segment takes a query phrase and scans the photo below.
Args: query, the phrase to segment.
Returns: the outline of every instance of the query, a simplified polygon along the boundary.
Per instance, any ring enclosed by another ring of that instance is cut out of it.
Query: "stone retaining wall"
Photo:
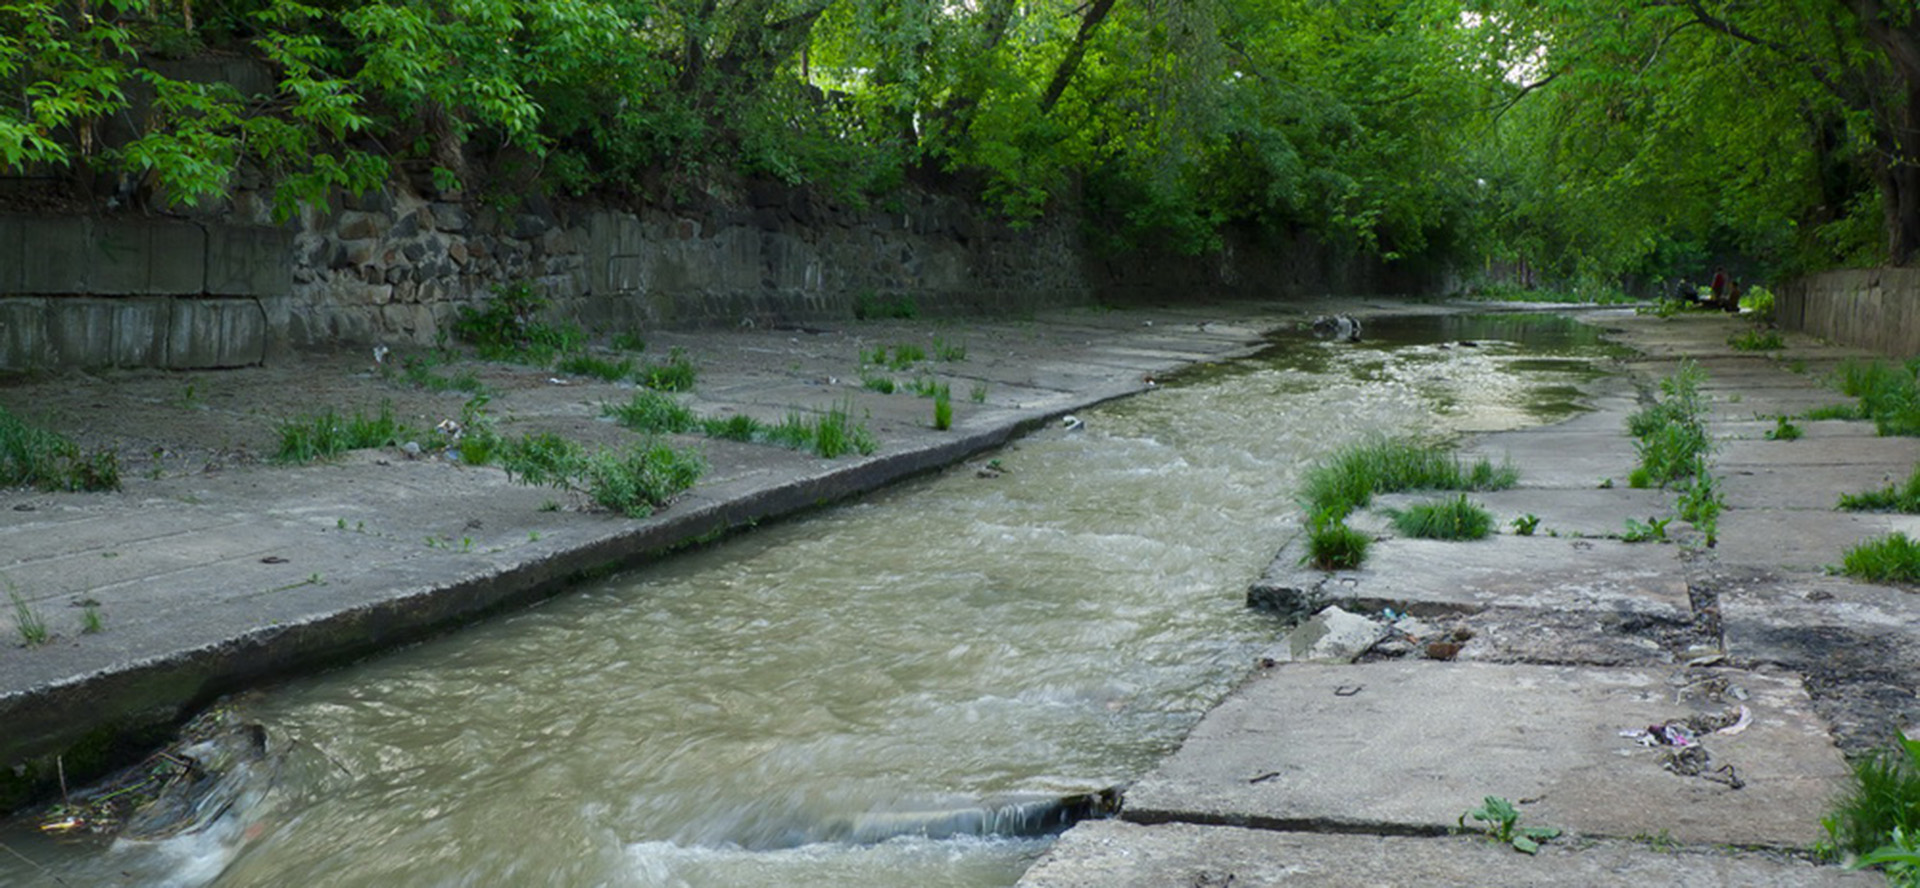
[[[283,349],[373,343],[432,345],[444,335],[460,307],[484,300],[501,284],[527,281],[550,299],[558,312],[599,333],[653,328],[816,324],[852,318],[860,301],[912,305],[920,317],[985,312],[1006,315],[1104,300],[1131,303],[1213,297],[1418,292],[1417,282],[1387,276],[1377,262],[1338,258],[1306,240],[1264,242],[1230,235],[1226,249],[1198,258],[1144,252],[1095,258],[1082,239],[1080,219],[1060,213],[1016,229],[956,198],[916,191],[879,208],[858,209],[779,183],[753,183],[673,208],[628,209],[530,198],[492,203],[435,199],[403,186],[338,202],[282,226],[265,225],[262,194],[243,188],[203,221],[138,216],[0,217],[0,369],[57,366],[223,367],[260,362]]]
[[[1790,281],[1777,290],[1775,312],[1778,323],[1786,329],[1802,331],[1838,343],[1866,348],[1900,359],[1920,355],[1920,268],[1837,270],[1810,275]]]

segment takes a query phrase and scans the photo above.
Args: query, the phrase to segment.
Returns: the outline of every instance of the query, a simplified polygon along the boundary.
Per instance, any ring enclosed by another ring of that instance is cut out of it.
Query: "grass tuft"
[[[1301,490],[1309,515],[1326,515],[1334,522],[1371,503],[1374,494],[1426,489],[1443,490],[1493,490],[1511,487],[1517,480],[1517,471],[1509,465],[1496,466],[1484,458],[1467,467],[1455,456],[1442,449],[1409,439],[1387,439],[1345,448],[1307,471]]]
[[[557,365],[557,370],[571,375],[595,378],[608,382],[618,382],[632,375],[635,364],[631,358],[623,358],[615,360],[584,354],[573,354],[561,359]]]
[[[1751,329],[1729,337],[1728,344],[1737,351],[1759,351],[1778,350],[1786,348],[1786,343],[1781,333],[1776,330]]]
[[[1636,487],[1657,485],[1661,487],[1691,477],[1696,469],[1704,466],[1704,456],[1711,451],[1711,441],[1704,424],[1707,409],[1705,396],[1699,391],[1706,374],[1693,361],[1684,361],[1675,374],[1660,382],[1660,396],[1652,403],[1628,417],[1628,432],[1637,439],[1636,446],[1641,462],[1639,473],[1630,477]]]
[[[1841,495],[1837,509],[1849,511],[1881,511],[1920,514],[1920,465],[1917,465],[1906,481],[1898,485],[1890,484],[1880,490]]]
[[[683,349],[674,346],[665,362],[648,364],[636,373],[636,378],[642,386],[655,390],[677,392],[691,391],[697,375],[697,371]]]
[[[1490,512],[1463,495],[1416,504],[1404,510],[1398,510],[1391,513],[1394,524],[1401,534],[1414,538],[1448,540],[1476,540],[1485,538],[1491,533],[1494,521]]]
[[[24,644],[29,647],[35,647],[46,643],[51,637],[44,621],[30,605],[15,592],[10,591],[9,596],[11,600],[16,628]]]
[[[343,417],[331,408],[298,416],[282,422],[278,429],[281,441],[275,459],[280,463],[299,464],[336,457],[351,450],[399,445],[409,438],[423,437],[398,421],[394,415],[391,403],[383,403],[378,414],[370,415],[359,412]]]
[[[586,341],[585,331],[573,324],[551,324],[538,318],[551,303],[524,281],[495,287],[493,297],[478,307],[462,306],[457,309],[453,327],[454,334],[464,341],[471,343],[482,358],[541,366],[546,366],[558,355],[578,350]]]
[[[1364,563],[1371,541],[1369,536],[1348,526],[1339,518],[1333,517],[1331,513],[1321,513],[1309,522],[1306,562],[1320,570],[1355,570]]]
[[[635,518],[645,517],[665,506],[678,494],[692,487],[706,471],[705,459],[696,451],[676,449],[662,442],[653,442],[624,453],[603,451],[588,460],[584,472],[586,489],[596,503]]]
[[[1851,548],[1843,555],[1842,574],[1873,582],[1920,583],[1920,544],[1899,531],[1889,535],[1866,541]]]
[[[952,424],[952,412],[951,395],[948,385],[942,384],[934,397],[934,416],[933,425],[936,430],[944,431],[950,429]]]
[[[1822,822],[1834,850],[1845,854],[1864,855],[1886,850],[1889,845],[1912,844],[1912,839],[1920,836],[1920,741],[1900,736],[1895,749],[1881,749],[1860,759],[1853,766],[1853,783]]]

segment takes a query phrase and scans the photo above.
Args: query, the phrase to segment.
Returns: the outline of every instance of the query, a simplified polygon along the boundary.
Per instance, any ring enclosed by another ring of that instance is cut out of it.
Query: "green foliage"
[[[380,373],[383,379],[402,382],[415,388],[433,392],[457,391],[476,395],[486,393],[486,387],[472,371],[461,371],[448,376],[436,372],[435,362],[427,357],[404,357],[400,362],[400,371],[396,373],[391,362],[380,365]]]
[[[74,442],[62,435],[27,423],[4,408],[0,408],[0,488],[27,485],[44,490],[85,491],[117,491],[121,486],[117,456],[113,451],[103,449],[85,453]]]
[[[649,363],[636,373],[636,380],[643,386],[660,391],[673,392],[691,391],[698,373],[691,360],[682,348],[674,347],[665,362]]]
[[[1889,535],[1866,541],[1849,548],[1843,555],[1842,571],[1845,575],[1873,582],[1889,582],[1911,584],[1920,583],[1920,544],[1899,531]]]
[[[1837,506],[1839,510],[1856,511],[1886,511],[1920,515],[1920,465],[1917,465],[1906,481],[1898,485],[1890,484],[1880,490],[1841,495]]]
[[[1895,748],[1878,750],[1853,763],[1853,783],[1822,822],[1834,850],[1846,854],[1871,855],[1873,859],[1862,859],[1858,865],[1895,864],[1885,867],[1890,875],[1901,874],[1898,864],[1906,864],[1905,876],[1913,876],[1913,839],[1920,834],[1920,741],[1899,734]]]
[[[986,382],[975,382],[970,389],[969,393],[969,397],[972,402],[978,404],[985,404],[988,394],[988,387]]]
[[[951,343],[936,335],[933,341],[933,353],[938,360],[944,362],[957,362],[966,360],[967,354],[967,347],[965,343]]]
[[[1740,296],[1738,303],[1741,308],[1762,324],[1770,324],[1774,322],[1775,295],[1766,288],[1757,285],[1750,288]]]
[[[1703,456],[1690,473],[1691,479],[1678,498],[1677,510],[1680,517],[1691,524],[1704,535],[1706,545],[1711,547],[1717,544],[1717,520],[1725,506],[1717,479],[1708,471]]]
[[[1819,418],[1870,418],[1874,423],[1878,434],[1885,436],[1920,436],[1920,386],[1916,386],[1916,371],[1920,369],[1920,358],[1900,365],[1879,361],[1863,362],[1850,360],[1841,364],[1836,373],[1836,381],[1843,394],[1858,399],[1858,409],[1848,416],[1837,415],[1837,411],[1823,412]],[[1809,411],[1809,419],[1814,418],[1813,411]]]
[[[852,406],[850,402],[833,405],[825,413],[811,416],[792,411],[780,424],[766,430],[766,441],[797,449],[811,449],[819,456],[830,459],[851,453],[870,456],[878,447],[877,441],[864,423],[852,420]]]
[[[1496,796],[1486,796],[1481,806],[1464,812],[1459,819],[1460,828],[1467,829],[1467,820],[1472,819],[1491,841],[1510,845],[1517,851],[1528,854],[1538,853],[1539,843],[1561,836],[1561,831],[1555,828],[1519,827],[1520,813],[1510,801]]]
[[[862,372],[862,387],[881,394],[893,394],[897,389],[897,385],[893,377],[866,373]]]
[[[1481,540],[1491,533],[1494,521],[1491,513],[1462,494],[1456,497],[1414,504],[1405,510],[1396,510],[1390,513],[1396,528],[1403,535],[1415,538],[1449,540]]]
[[[1528,513],[1517,517],[1510,522],[1517,536],[1532,536],[1540,523],[1541,519],[1532,513]]]
[[[573,479],[583,474],[587,458],[586,450],[577,443],[550,433],[531,433],[505,444],[497,455],[501,465],[511,479],[518,483],[537,486],[568,487]]]
[[[639,334],[631,332],[621,332],[613,335],[610,341],[610,346],[615,350],[631,352],[642,352],[647,348],[644,340]]]
[[[1887,844],[1857,859],[1849,868],[1856,869],[1879,867],[1885,872],[1889,883],[1897,888],[1920,888],[1920,832],[1896,826],[1888,835]]]
[[[351,450],[395,446],[423,435],[401,423],[394,415],[391,403],[383,403],[378,413],[371,416],[359,411],[343,417],[331,407],[282,421],[278,427],[280,443],[275,459],[280,463],[299,464],[336,457]]]
[[[1343,519],[1328,511],[1313,515],[1308,523],[1307,552],[1303,560],[1319,570],[1356,570],[1363,564],[1372,541],[1369,536],[1346,525]]]
[[[1671,522],[1671,518],[1650,517],[1645,523],[1628,517],[1625,522],[1625,529],[1621,536],[1621,540],[1628,543],[1649,542],[1667,542],[1666,526]]]
[[[90,601],[83,605],[81,617],[81,634],[97,634],[105,630],[104,619],[98,608],[97,604]]]
[[[541,366],[551,364],[555,357],[581,348],[587,337],[577,325],[548,323],[540,317],[550,305],[549,301],[525,282],[495,287],[494,296],[479,307],[459,306],[452,328],[456,336],[472,344],[483,358]]]
[[[1810,421],[1833,420],[1842,420],[1849,421],[1867,419],[1858,404],[1834,404],[1811,408],[1802,414],[1802,418]]]
[[[726,418],[709,418],[701,420],[701,427],[704,433],[710,437],[749,443],[767,438],[768,426],[751,416],[742,414],[737,414]]]
[[[1765,432],[1764,436],[1767,440],[1788,441],[1801,439],[1804,433],[1801,427],[1791,421],[1785,414],[1776,417],[1776,427]]]
[[[648,516],[694,485],[704,473],[707,464],[697,451],[676,449],[663,443],[654,442],[623,453],[603,451],[588,460],[584,469],[585,487],[596,503],[635,518]]]
[[[1729,337],[1728,345],[1737,351],[1755,351],[1778,350],[1786,348],[1786,343],[1780,331],[1769,329],[1751,329]]]
[[[647,434],[680,433],[690,431],[700,426],[700,421],[693,411],[668,394],[658,391],[645,390],[636,392],[626,404],[608,404],[602,406],[602,415],[614,418],[620,425]]]

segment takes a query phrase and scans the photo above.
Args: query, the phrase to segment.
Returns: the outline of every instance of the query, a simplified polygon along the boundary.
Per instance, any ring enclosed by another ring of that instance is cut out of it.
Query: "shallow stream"
[[[76,885],[361,886],[1004,886],[1015,882],[1049,839],[856,835],[847,824],[912,823],[998,798],[1084,792],[1126,782],[1148,771],[1243,674],[1277,627],[1244,607],[1244,590],[1298,523],[1292,490],[1302,468],[1338,446],[1372,434],[1456,435],[1549,421],[1577,408],[1574,388],[1608,351],[1586,326],[1544,315],[1376,321],[1358,346],[1284,336],[1259,358],[1195,369],[1145,395],[1082,413],[1083,430],[1048,429],[967,465],[604,580],[531,610],[247,699],[239,705],[280,743],[299,741],[275,778],[205,831],[155,842],[57,843],[20,828],[0,833],[0,886]],[[979,477],[989,458],[1006,473]]]

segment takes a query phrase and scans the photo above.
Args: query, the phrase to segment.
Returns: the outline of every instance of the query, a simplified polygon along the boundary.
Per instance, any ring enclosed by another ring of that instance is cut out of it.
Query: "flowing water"
[[[1084,430],[1045,430],[990,456],[1006,474],[979,478],[986,459],[595,583],[543,606],[242,701],[240,707],[282,744],[297,741],[276,774],[206,830],[157,841],[60,845],[20,828],[0,833],[0,885],[81,885],[356,886],[982,886],[1011,884],[1046,847],[1046,837],[942,836],[921,826],[949,812],[991,810],[992,798],[1084,792],[1123,783],[1148,771],[1245,672],[1276,626],[1244,607],[1244,589],[1298,523],[1292,492],[1301,469],[1336,447],[1371,434],[1453,435],[1544,422],[1576,409],[1573,387],[1606,351],[1584,326],[1548,316],[1477,316],[1373,322],[1368,343],[1341,346],[1288,336],[1259,358],[1196,369],[1148,394],[1083,413]]]

